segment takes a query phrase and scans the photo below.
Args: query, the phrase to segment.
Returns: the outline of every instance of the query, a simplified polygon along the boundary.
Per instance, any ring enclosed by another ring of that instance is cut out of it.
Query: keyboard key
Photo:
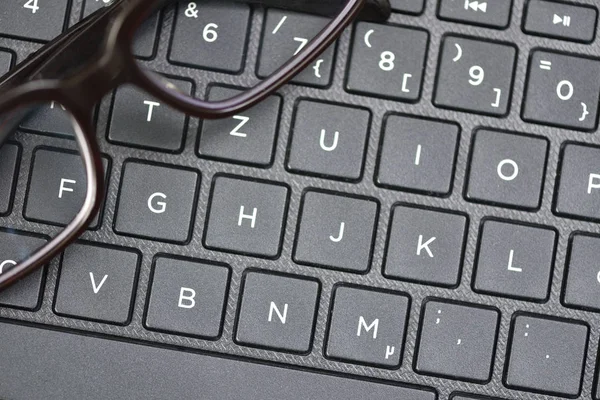
[[[365,273],[369,269],[371,258],[376,224],[378,213],[378,205],[375,201],[310,191],[305,194],[301,214],[300,226],[297,238],[297,243],[294,255],[294,260],[299,263],[313,264],[319,266]]]
[[[183,139],[187,124],[187,117],[182,113],[164,104],[158,100],[132,87],[120,87],[116,92],[113,104],[108,136],[109,141],[121,144],[160,150],[179,151],[183,145]],[[186,81],[170,80],[184,93],[191,95],[192,91],[192,84]]]
[[[0,274],[4,271],[6,271],[24,259],[46,243],[46,240],[38,236],[17,232],[13,230],[10,231],[0,230]],[[0,307],[5,306],[19,308],[33,311],[38,308],[41,297],[44,269],[40,268],[34,272],[13,285],[0,291]]]
[[[255,272],[249,272],[245,278],[235,340],[243,344],[300,353],[308,352],[311,347],[315,316],[320,287],[317,281],[266,274]]]
[[[500,400],[502,399],[488,397],[484,397],[472,395],[454,395],[449,399],[452,400]]]
[[[415,368],[419,373],[438,375],[455,379],[479,382],[488,382],[491,376],[492,362],[495,350],[499,312],[494,309],[477,306],[453,304],[436,301],[427,301],[422,313],[418,353]]]
[[[479,130],[475,135],[466,197],[471,200],[486,202],[529,209],[535,209],[540,206],[542,186],[545,174],[546,158],[548,150],[548,143],[546,139],[529,136],[503,133],[486,130]]]
[[[39,148],[34,151],[32,166],[24,212],[25,218],[35,221],[39,221],[59,225],[66,225],[73,219],[82,206],[87,192],[87,184],[82,159],[76,152],[55,150],[47,148]],[[90,224],[90,229],[95,229],[99,226],[100,212]],[[102,159],[106,177],[109,167],[107,158]]]
[[[512,0],[467,0],[463,1],[449,0],[440,0],[440,4],[438,14],[439,18],[449,20],[496,28],[508,28],[511,12]]]
[[[597,124],[598,106],[600,94],[600,61],[541,51],[535,51],[530,59],[528,82],[525,98],[522,117],[527,121],[581,130],[594,130]]]
[[[528,3],[527,16],[525,21],[524,30],[528,33],[537,34],[561,39],[586,42],[592,42],[595,36],[596,25],[598,12],[596,8],[559,2],[536,0],[532,0]]]
[[[435,105],[441,107],[498,116],[506,115],[509,110],[517,50],[511,45],[468,39],[460,37],[448,36],[444,40],[437,80],[437,86],[434,101]]]
[[[564,295],[564,304],[600,311],[600,271],[598,264],[600,257],[600,238],[578,234],[573,236],[571,240],[570,257],[566,266],[567,272]]]
[[[556,232],[549,229],[495,221],[487,221],[483,223],[474,283],[474,290],[504,296],[543,301],[548,297],[548,293],[556,243]]]
[[[103,338],[0,322],[0,353],[3,361],[0,365],[0,384],[3,396],[10,399],[18,398],[33,399],[80,399],[93,400],[118,399],[166,399],[194,397],[221,399],[299,400],[299,393],[310,395],[309,399],[380,400],[437,400],[435,390],[415,387],[410,387],[320,373],[304,369],[281,367],[265,363],[255,363],[223,357],[216,357],[194,352],[176,351],[155,346],[145,346],[126,341],[108,340]],[[21,379],[36,370],[25,386]],[[56,360],[60,360],[61,368],[57,368]],[[95,366],[110,366],[103,369]]]
[[[409,298],[403,295],[344,287],[338,287],[335,291],[334,303],[332,313],[326,352],[327,357],[389,368],[397,367],[401,364],[401,360],[409,303]]]
[[[450,287],[456,286],[459,281],[459,273],[461,265],[467,224],[467,218],[463,215],[403,206],[395,206],[392,212],[391,232],[387,250],[384,273],[389,277],[418,282]]]
[[[349,91],[407,101],[417,101],[420,96],[429,36],[426,31],[361,22],[356,25],[346,88]]]
[[[65,25],[69,0],[54,0],[50,2],[41,2],[37,0],[25,0],[21,1],[2,1],[0,5],[0,35],[12,36],[25,39],[29,39],[39,41],[48,41],[61,34]]]
[[[115,219],[115,231],[119,233],[172,242],[184,243],[189,240],[200,179],[199,173],[192,170],[147,164],[135,162],[127,162],[124,167]]]
[[[200,136],[198,152],[201,157],[212,158],[266,167],[272,162],[282,100],[279,96],[271,96],[252,108],[230,118],[224,119],[203,121]],[[242,91],[219,87],[211,87],[209,96],[209,100],[213,101],[229,99]]]
[[[365,151],[370,124],[371,113],[367,110],[351,107],[307,101],[300,101],[297,106],[287,166],[291,171],[342,178],[352,180],[357,180],[361,177]]]
[[[561,321],[520,315],[513,319],[512,338],[508,363],[505,380],[507,386],[523,390],[543,392],[559,396],[577,397],[580,390],[588,337],[588,329],[583,323]]]
[[[32,115],[22,122],[20,127],[25,130],[52,135],[63,136],[71,138],[75,137],[74,129],[71,115],[65,110],[63,106],[55,102],[40,104],[39,106]]]
[[[12,65],[13,57],[12,53],[5,51],[0,51],[0,76],[5,74],[6,73],[10,70]]]
[[[411,14],[416,14],[414,15],[420,14],[423,12],[425,4],[425,0],[390,0],[391,5],[393,10],[396,11]]]
[[[250,7],[245,4],[237,4],[213,2],[202,2],[180,1],[178,5],[172,42],[169,54],[169,61],[201,68],[212,69],[220,71],[236,73],[241,71],[245,54],[250,15]]]
[[[159,14],[157,13],[143,23],[141,27],[138,30],[133,47],[133,51],[136,56],[143,58],[151,58],[154,54],[156,38],[158,34],[159,24]],[[83,19],[104,6],[108,5],[112,1],[104,0],[84,0],[82,20]]]
[[[583,146],[575,144],[566,144],[563,149],[555,207],[555,211],[560,214],[569,215],[577,217],[588,218],[596,221],[600,220],[600,148],[594,147]]]
[[[421,192],[427,194],[447,195],[451,189],[460,127],[455,124],[402,116],[388,116],[381,147],[381,152],[376,180],[378,184],[404,190]]]
[[[20,148],[17,144],[5,143],[0,148],[0,215],[5,215],[9,213],[11,209],[17,176],[17,168],[19,164],[20,152]]]
[[[220,334],[230,273],[228,267],[200,262],[187,261],[171,258],[159,257],[155,261],[150,297],[145,325],[150,329],[208,338],[217,338]]]
[[[62,259],[54,310],[57,314],[105,322],[125,325],[130,319],[132,302],[140,257],[135,251],[105,247],[89,244],[75,244],[66,249]]]
[[[298,52],[308,41],[313,39],[328,23],[329,19],[316,16],[275,9],[267,9],[257,70],[258,77],[266,78],[282,66]],[[335,44],[318,57],[312,66],[307,68],[292,79],[292,82],[321,87],[329,86],[331,79]]]
[[[204,239],[206,247],[273,258],[279,255],[289,194],[287,188],[282,185],[259,182],[223,177],[218,177],[214,182],[212,192],[210,209],[207,217],[208,223]]]

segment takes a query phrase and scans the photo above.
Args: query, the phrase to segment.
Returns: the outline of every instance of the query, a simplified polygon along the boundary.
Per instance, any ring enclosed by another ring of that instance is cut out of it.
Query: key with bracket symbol
[[[528,84],[523,111],[523,119],[528,121],[580,130],[594,130],[597,124],[598,104],[600,97],[600,61],[584,58],[543,51],[535,51],[530,61]]]

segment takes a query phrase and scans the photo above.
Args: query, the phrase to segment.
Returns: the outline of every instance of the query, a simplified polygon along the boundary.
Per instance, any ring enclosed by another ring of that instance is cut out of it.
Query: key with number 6
[[[449,108],[498,116],[506,115],[509,109],[514,70],[517,51],[513,46],[509,45],[449,36],[444,41],[434,103],[440,107]]]

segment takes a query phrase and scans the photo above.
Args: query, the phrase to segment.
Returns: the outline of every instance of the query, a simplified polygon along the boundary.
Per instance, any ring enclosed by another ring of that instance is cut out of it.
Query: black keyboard
[[[558,2],[542,0],[391,0],[395,12],[387,24],[356,22],[322,58],[320,68],[306,71],[257,107],[225,120],[202,121],[179,114],[134,88],[123,86],[99,105],[96,117],[108,191],[101,213],[81,239],[48,265],[0,295],[0,398],[132,398],[381,399],[430,400],[600,398],[597,362],[600,334],[600,140],[597,133],[600,98],[600,49],[597,1]],[[277,54],[288,52],[289,41],[263,35],[287,14],[289,26],[301,32],[320,26],[322,18],[239,4],[200,3],[198,19],[185,18],[187,0],[146,22],[134,49],[143,64],[172,78],[183,91],[210,99],[223,99],[272,72]],[[32,250],[67,223],[69,205],[85,195],[76,183],[84,180],[69,121],[58,104],[47,104],[0,149],[0,268],[17,256],[15,244]],[[104,4],[97,0],[20,0],[0,3],[0,72],[5,72],[32,51]],[[208,23],[219,25],[219,47],[204,48],[197,40]],[[54,183],[74,196],[59,198],[51,188]]]

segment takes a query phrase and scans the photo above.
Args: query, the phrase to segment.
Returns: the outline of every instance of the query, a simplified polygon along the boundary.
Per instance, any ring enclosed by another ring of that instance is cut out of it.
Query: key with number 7
[[[434,102],[436,106],[498,116],[502,116],[508,114],[517,50],[511,45],[449,36],[444,40]]]

